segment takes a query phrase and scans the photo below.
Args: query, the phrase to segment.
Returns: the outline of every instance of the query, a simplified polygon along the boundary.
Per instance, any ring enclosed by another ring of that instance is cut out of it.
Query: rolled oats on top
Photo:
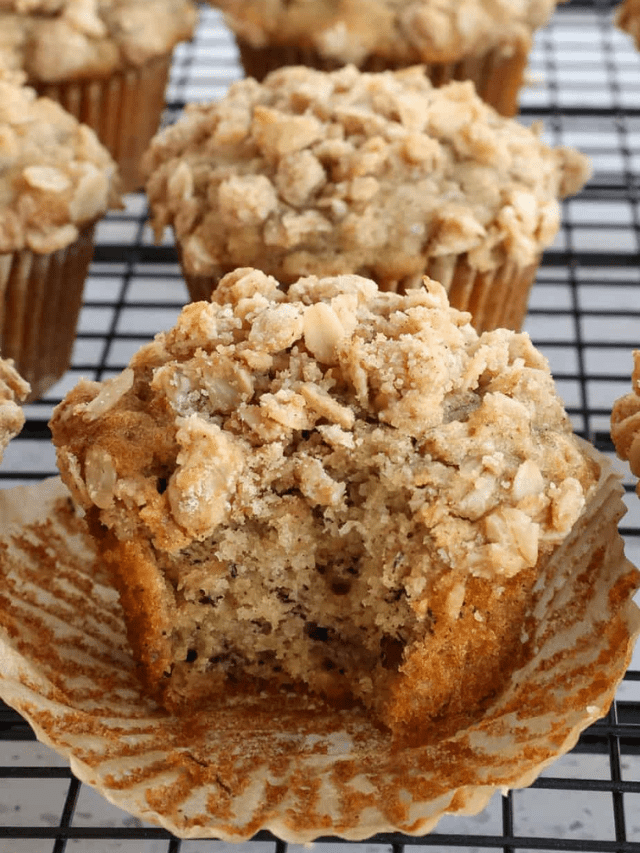
[[[141,348],[121,375],[104,383],[82,381],[54,411],[51,427],[62,477],[83,509],[112,569],[147,690],[170,707],[214,698],[219,690],[308,690],[340,705],[360,701],[387,727],[405,736],[453,730],[481,714],[533,649],[535,611],[554,555],[570,537],[598,477],[597,467],[576,441],[545,361],[526,335],[498,329],[478,336],[467,315],[449,307],[443,286],[430,280],[404,295],[379,291],[373,281],[354,275],[301,278],[284,292],[273,277],[246,267],[225,276],[209,302],[186,305],[174,327]]]
[[[115,164],[92,130],[81,124],[56,103],[46,98],[38,98],[32,88],[15,85],[6,79],[0,79],[0,255],[26,249],[42,254],[54,252],[73,243],[82,229],[105,214],[108,208],[120,205]]]
[[[366,75],[352,66],[330,73],[297,67],[275,71],[261,85],[250,78],[232,85],[226,96],[216,103],[188,105],[182,119],[155,136],[144,160],[153,227],[159,240],[168,225],[173,228],[187,280],[211,278],[206,297],[220,276],[238,266],[252,264],[288,284],[301,275],[362,274],[375,280],[385,290],[418,286],[424,273],[448,286],[454,306],[480,312],[483,301],[502,300],[500,286],[508,288],[504,301],[525,301],[518,296],[519,276],[536,267],[542,250],[552,242],[559,227],[559,198],[575,193],[590,175],[587,158],[572,149],[547,147],[537,131],[500,116],[477,97],[470,83],[454,83],[436,90],[419,69]],[[476,289],[458,278],[477,275]],[[466,303],[453,296],[456,286]],[[479,295],[483,287],[490,291],[489,298]]]
[[[126,66],[138,66],[157,56],[170,52],[177,42],[191,36],[196,18],[195,7],[187,0],[0,0],[0,54],[4,65],[25,71],[30,83],[52,83],[79,77],[100,77]]]

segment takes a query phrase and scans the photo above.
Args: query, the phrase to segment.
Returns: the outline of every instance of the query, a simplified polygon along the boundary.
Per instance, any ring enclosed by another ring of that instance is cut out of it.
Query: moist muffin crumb
[[[214,700],[219,691],[311,691],[338,705],[360,702],[383,724],[404,737],[453,730],[479,715],[531,651],[530,638],[545,569],[581,514],[599,472],[575,439],[545,360],[526,335],[501,329],[478,336],[466,315],[449,307],[443,287],[432,280],[404,295],[381,292],[372,281],[356,276],[299,279],[285,293],[274,279],[252,268],[227,274],[209,303],[192,303],[183,310],[175,327],[138,351],[122,374],[104,383],[82,381],[55,410],[51,424],[60,470],[112,566],[146,688],[169,707]]]

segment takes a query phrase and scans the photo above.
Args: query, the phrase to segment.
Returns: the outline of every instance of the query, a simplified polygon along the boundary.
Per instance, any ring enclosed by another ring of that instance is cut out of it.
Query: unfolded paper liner
[[[0,492],[2,541],[0,551],[0,697],[28,720],[40,740],[67,758],[76,777],[99,790],[112,803],[144,820],[162,825],[179,837],[210,837],[239,842],[264,829],[287,841],[300,843],[331,835],[359,841],[380,832],[428,833],[445,813],[479,813],[496,791],[530,785],[547,765],[574,746],[581,731],[607,712],[640,630],[640,612],[632,601],[639,574],[625,558],[616,525],[623,509],[619,479],[603,456],[584,446],[602,466],[601,478],[580,521],[557,551],[541,584],[535,657],[513,675],[509,688],[478,722],[442,741],[412,748],[400,747],[360,710],[337,711],[312,698],[221,697],[216,706],[190,715],[172,716],[141,695],[125,636],[118,599],[60,480]]]
[[[0,255],[0,351],[4,358],[12,358],[19,373],[32,387],[27,401],[36,400],[65,373],[70,364],[87,273],[94,251],[94,222],[83,229],[76,240],[70,245],[52,253],[40,254],[27,249],[21,251]]]
[[[424,63],[425,73],[434,86],[440,86],[455,80],[472,80],[479,96],[504,116],[513,117],[518,111],[518,96],[523,84],[529,50],[525,43],[518,41],[507,48],[503,45],[477,55],[471,55],[449,62]],[[260,81],[270,72],[283,66],[294,65],[303,65],[321,70],[331,71],[341,66],[337,61],[325,58],[313,50],[293,45],[269,45],[262,47],[255,47],[240,36],[235,36],[242,66],[247,76],[254,77]],[[397,70],[403,64],[384,57],[373,55],[358,66],[362,72],[378,72],[388,70]]]
[[[128,67],[107,77],[81,79],[52,83],[30,82],[38,93],[58,102],[81,122],[92,128],[117,163],[121,181],[120,190],[125,193],[140,189],[144,180],[140,171],[140,160],[154,134],[158,130],[165,104],[165,91],[171,67],[172,52],[152,59],[140,66]]]
[[[424,274],[442,284],[447,291],[449,302],[452,307],[471,313],[471,322],[478,333],[503,328],[520,331],[526,316],[530,292],[540,263],[539,257],[532,264],[522,265],[509,258],[493,270],[483,271],[473,268],[464,255],[450,255],[426,259]],[[219,280],[225,272],[232,272],[231,268],[221,271],[219,276],[192,275],[185,267],[181,250],[178,243],[177,251],[186,285],[192,301],[208,301]],[[380,289],[388,289],[383,284]]]

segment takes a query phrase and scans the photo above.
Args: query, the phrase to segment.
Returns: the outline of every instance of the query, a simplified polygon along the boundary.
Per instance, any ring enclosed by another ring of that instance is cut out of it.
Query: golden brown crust
[[[444,289],[433,281],[404,295],[380,292],[372,281],[355,276],[301,279],[284,292],[274,280],[255,270],[242,268],[224,278],[210,303],[193,303],[184,309],[175,327],[139,351],[122,374],[105,383],[82,382],[56,409],[51,424],[61,473],[80,504],[89,511],[93,529],[115,569],[133,645],[149,690],[169,707],[212,699],[223,683],[281,690],[292,684],[343,704],[359,700],[391,728],[424,736],[466,724],[500,694],[512,670],[530,654],[531,612],[538,598],[536,586],[552,556],[578,521],[598,474],[576,442],[545,362],[526,336],[500,330],[478,336],[465,315],[448,307]],[[488,660],[477,665],[481,649]]]
[[[173,228],[185,274],[216,279],[239,266],[255,266],[288,284],[303,275],[361,274],[374,279],[384,289],[418,286],[430,263],[454,266],[459,258],[477,273],[493,272],[509,261],[522,270],[538,260],[540,253],[552,242],[559,226],[559,198],[577,192],[589,175],[588,159],[572,149],[547,147],[533,130],[498,115],[475,94],[471,83],[454,83],[435,90],[420,68],[366,75],[351,66],[331,73],[296,67],[275,71],[261,85],[251,78],[234,84],[224,98],[215,104],[191,105],[179,121],[155,137],[146,156],[147,189],[156,237],[160,239],[167,225]]]

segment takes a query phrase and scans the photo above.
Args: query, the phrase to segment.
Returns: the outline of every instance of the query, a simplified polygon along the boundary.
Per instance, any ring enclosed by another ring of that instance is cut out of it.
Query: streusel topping
[[[104,76],[124,67],[140,65],[152,58],[169,52],[176,44],[192,35],[196,22],[196,9],[190,0],[0,0],[0,61],[15,69],[24,69],[30,83],[53,82],[80,77]]]
[[[364,554],[387,566],[380,574],[383,587],[404,578],[416,608],[428,583],[427,564],[498,578],[535,565],[541,554],[564,537],[581,512],[593,473],[576,444],[545,359],[526,336],[501,329],[478,336],[465,314],[449,308],[443,286],[431,281],[404,296],[380,292],[372,281],[356,276],[301,279],[284,294],[274,279],[249,268],[225,276],[210,302],[185,306],[175,327],[141,349],[122,373],[105,383],[83,382],[56,411],[53,422],[61,469],[71,475],[80,504],[99,506],[102,521],[128,537],[131,506],[140,507],[144,530],[159,550],[171,552],[214,537],[227,556],[243,552],[256,524],[275,524],[273,547],[279,558],[306,563],[331,540],[357,539]],[[312,537],[297,547],[291,539],[293,518]],[[393,564],[397,553],[403,553],[402,570]],[[417,533],[415,548],[406,538],[409,531]]]
[[[313,49],[325,58],[358,65],[372,55],[407,63],[418,62],[447,62],[471,54],[483,54],[491,48],[502,46],[506,54],[520,44],[529,45],[532,32],[546,23],[556,6],[557,0],[341,0],[329,3],[323,0],[211,0],[225,12],[230,28],[254,46],[293,44],[300,47]]]
[[[19,404],[21,401],[25,400],[30,390],[29,384],[25,382],[15,369],[11,360],[0,358],[0,462],[3,452],[11,438],[18,434],[24,423],[25,419],[23,411]]]
[[[264,270],[286,283],[306,274],[329,275],[348,272],[365,275],[384,285],[418,286],[425,269],[425,258],[466,255],[471,266],[480,271],[495,269],[508,257],[524,266],[534,262],[543,248],[551,244],[559,226],[559,198],[578,191],[589,175],[588,159],[572,149],[547,147],[537,132],[498,115],[477,96],[471,83],[456,83],[434,89],[419,66],[400,72],[367,74],[351,66],[329,73],[300,67],[279,69],[260,84],[250,78],[234,84],[221,102],[188,106],[182,119],[157,135],[146,154],[147,189],[157,238],[169,224],[173,227],[188,274],[216,276],[247,264]]]
[[[119,204],[115,164],[92,130],[79,122],[55,102],[47,98],[38,98],[32,88],[19,86],[0,78],[0,253],[7,253],[27,248],[40,253],[53,252],[74,242],[82,228]]]

